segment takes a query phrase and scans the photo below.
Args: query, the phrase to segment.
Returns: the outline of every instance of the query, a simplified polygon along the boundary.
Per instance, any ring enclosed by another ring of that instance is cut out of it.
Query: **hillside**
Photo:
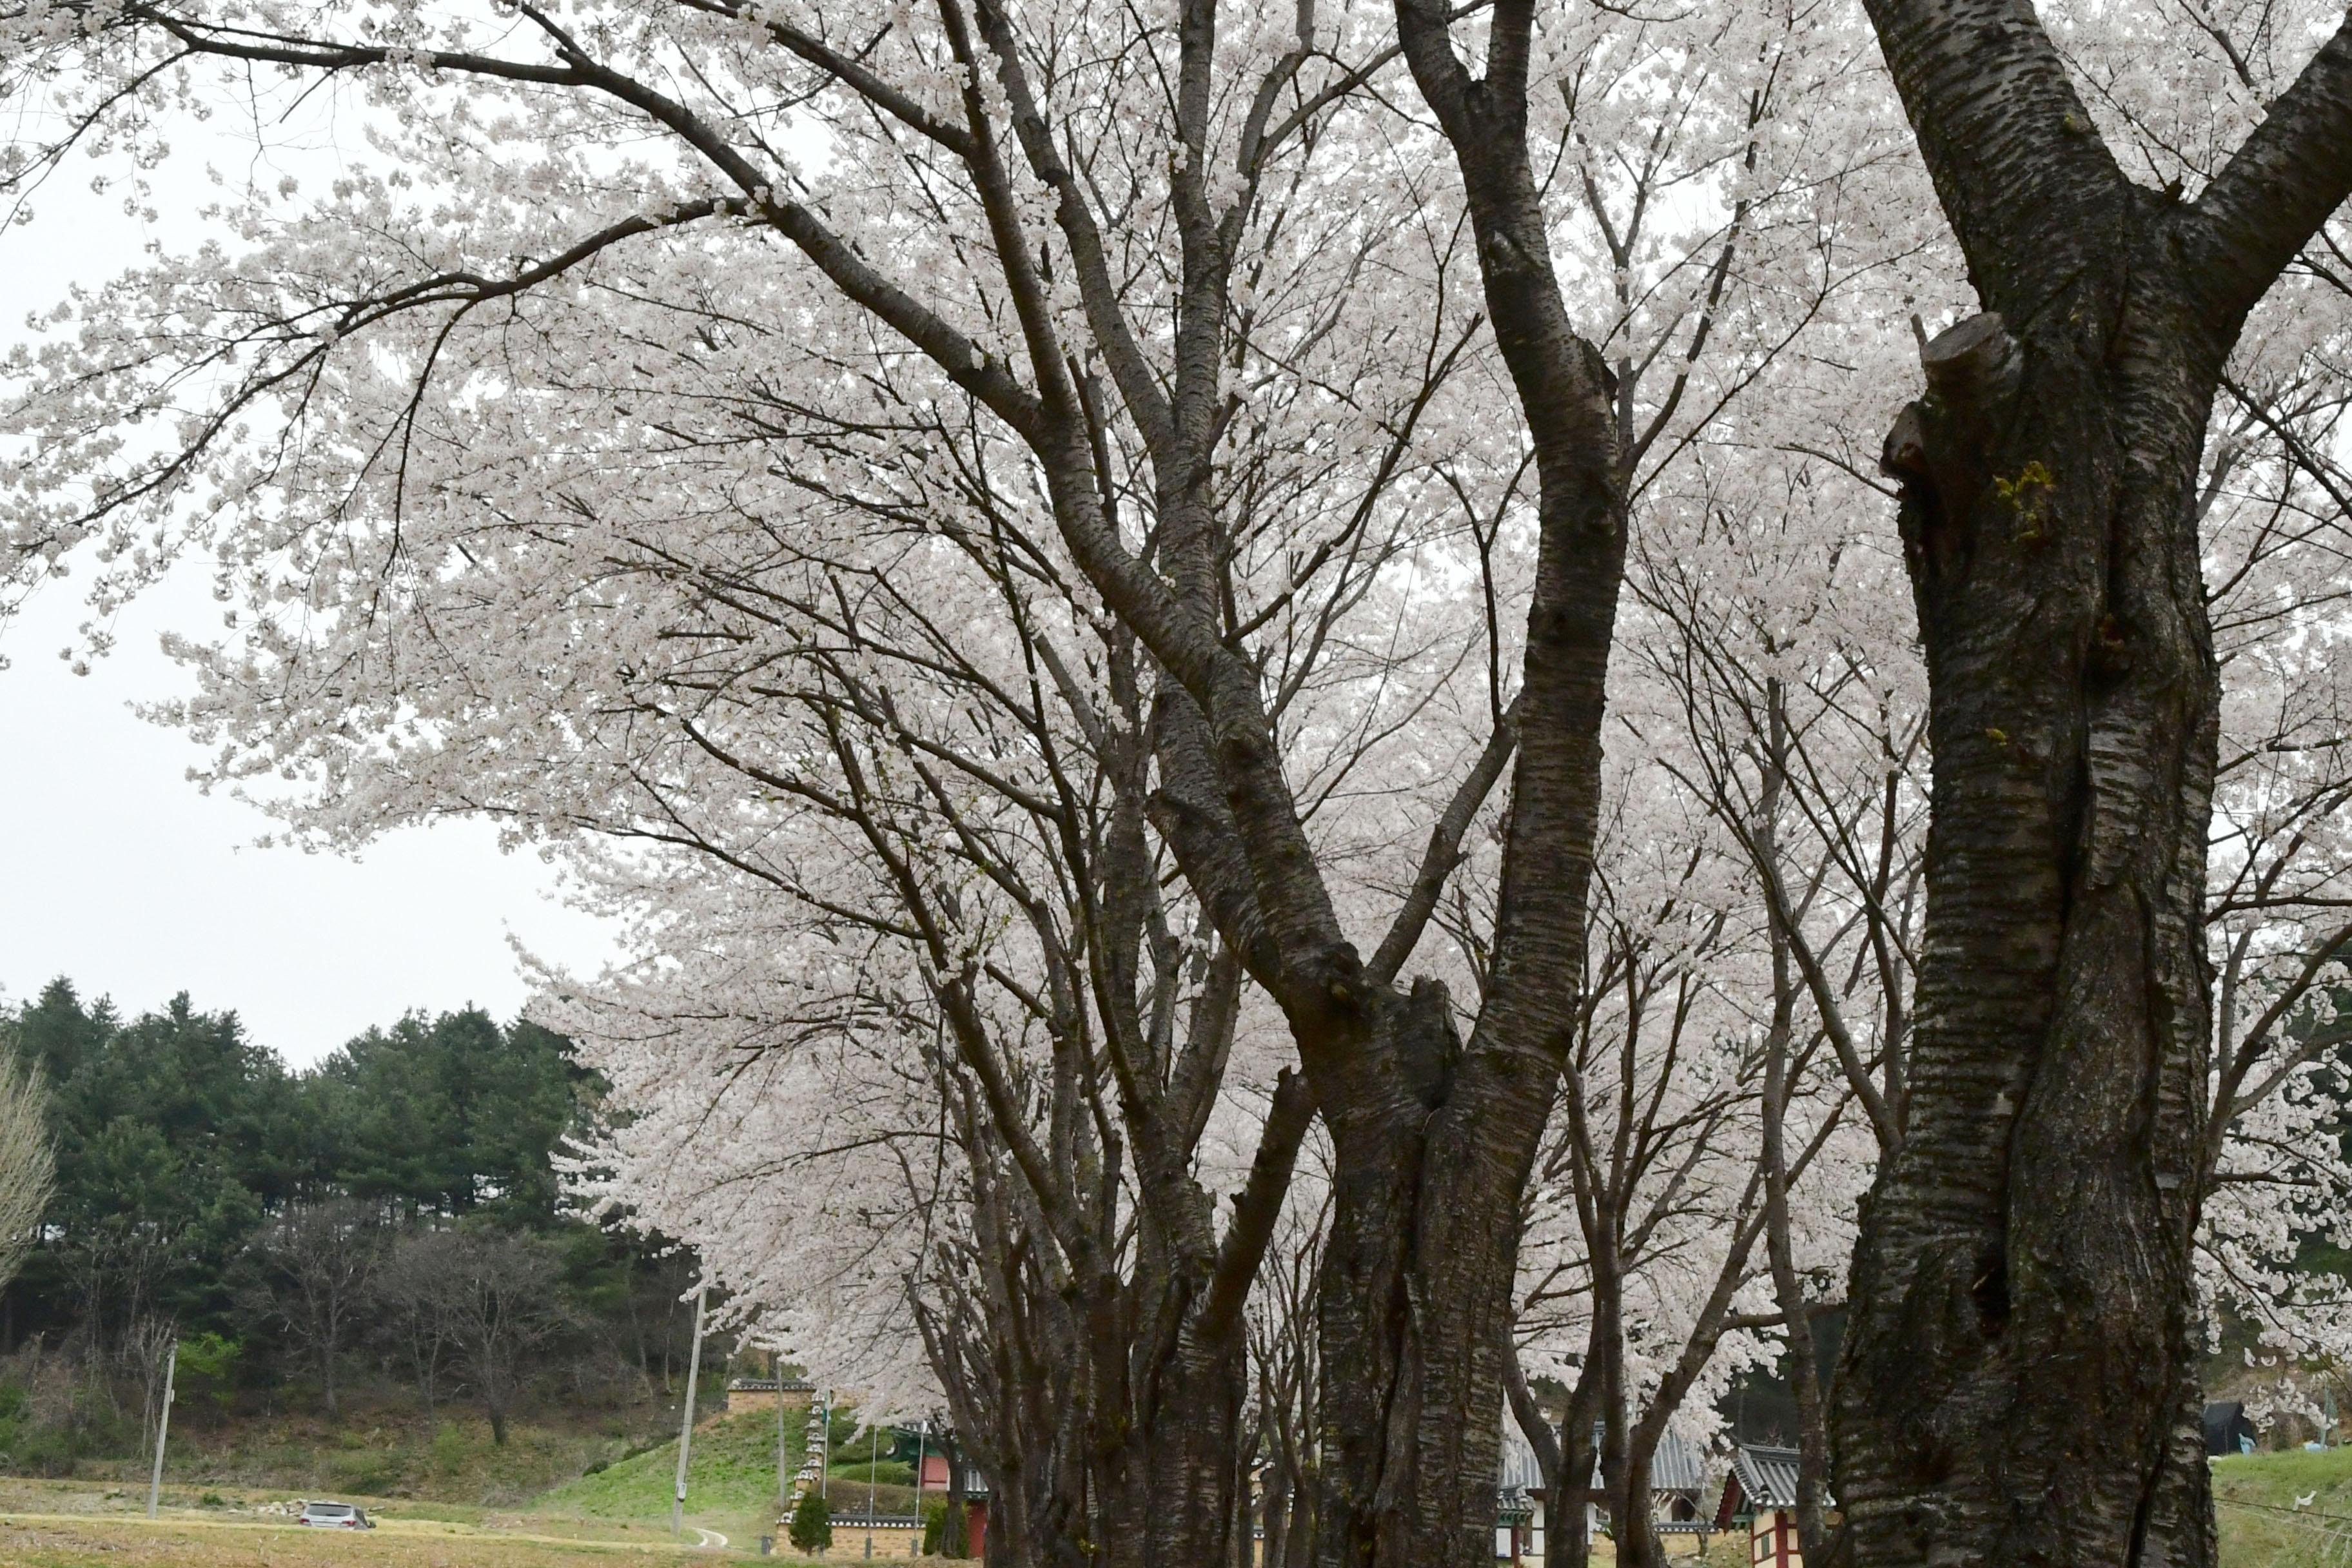
[[[778,1492],[775,1419],[769,1412],[719,1416],[698,1426],[691,1450],[686,1520],[743,1542],[774,1532]],[[674,1438],[556,1487],[528,1505],[533,1517],[592,1522],[667,1523],[676,1473],[677,1446]],[[912,1514],[916,1500],[912,1487],[865,1484],[862,1465],[856,1480],[836,1471],[832,1480],[831,1498],[836,1513],[863,1512],[869,1502],[884,1514]],[[787,1470],[796,1471],[805,1453],[800,1422],[787,1422]]]
[[[718,1417],[698,1428],[690,1454],[687,1521],[750,1542],[763,1533],[774,1533],[777,1494],[776,1427],[772,1415],[755,1412]],[[675,1476],[677,1447],[674,1438],[553,1488],[529,1504],[533,1515],[667,1528]],[[801,1433],[789,1430],[787,1468],[796,1469],[803,1456]]]
[[[196,1489],[227,1487],[299,1495],[355,1494],[489,1508],[520,1507],[596,1465],[611,1463],[632,1450],[630,1422],[614,1414],[559,1426],[541,1419],[512,1422],[507,1445],[494,1444],[487,1424],[467,1411],[443,1411],[436,1418],[397,1405],[351,1411],[341,1423],[307,1411],[225,1419],[208,1415],[173,1423],[166,1484]],[[144,1487],[146,1460],[135,1455],[82,1458],[58,1468],[7,1461],[9,1428],[0,1422],[0,1462],[17,1474],[38,1468],[58,1476]]]

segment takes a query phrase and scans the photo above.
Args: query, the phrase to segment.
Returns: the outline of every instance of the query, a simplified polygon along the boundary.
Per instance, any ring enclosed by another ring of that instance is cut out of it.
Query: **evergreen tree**
[[[804,1493],[793,1510],[789,1525],[789,1538],[793,1545],[802,1552],[822,1555],[833,1542],[828,1501],[821,1492],[812,1490]]]

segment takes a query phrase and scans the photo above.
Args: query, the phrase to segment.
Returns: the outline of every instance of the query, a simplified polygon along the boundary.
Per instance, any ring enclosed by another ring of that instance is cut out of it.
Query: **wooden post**
[[[168,1352],[166,1382],[158,1423],[149,1498],[146,1511],[148,1518],[154,1519],[158,1515],[161,1478],[163,1470],[165,1445],[168,1434],[169,1413],[174,1397],[177,1344],[174,1339]]]
[[[696,1390],[703,1333],[707,1290],[706,1286],[698,1289],[690,1357],[675,1482],[672,1527],[674,1536],[682,1534],[683,1506],[687,1494],[691,1436],[695,1416]]]

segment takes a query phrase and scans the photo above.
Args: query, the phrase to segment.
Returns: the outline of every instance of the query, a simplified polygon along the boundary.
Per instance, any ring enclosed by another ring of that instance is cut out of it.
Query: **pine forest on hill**
[[[168,1345],[178,1341],[174,1462],[204,1455],[221,1479],[387,1494],[470,1489],[476,1501],[512,1502],[621,1453],[673,1436],[691,1335],[692,1255],[629,1231],[588,1223],[565,1205],[553,1162],[560,1141],[595,1111],[599,1086],[568,1061],[562,1039],[524,1021],[502,1026],[478,1011],[406,1016],[361,1036],[302,1071],[246,1037],[234,1012],[199,1012],[186,997],[131,1017],[58,980],[0,1022],[0,1037],[45,1089],[56,1185],[24,1266],[0,1294],[0,1454],[12,1473],[60,1475],[110,1469],[143,1456]],[[705,1391],[723,1387],[728,1345],[706,1348]]]

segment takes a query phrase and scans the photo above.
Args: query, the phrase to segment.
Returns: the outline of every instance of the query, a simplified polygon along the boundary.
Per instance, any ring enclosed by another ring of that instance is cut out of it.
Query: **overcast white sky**
[[[437,1011],[475,1002],[506,1017],[525,999],[509,938],[557,962],[593,968],[609,950],[603,927],[552,900],[553,873],[535,858],[501,856],[487,825],[452,824],[395,834],[356,859],[252,846],[271,825],[258,811],[224,795],[204,796],[184,776],[196,752],[180,734],[142,722],[129,706],[186,689],[187,679],[157,647],[161,629],[202,630],[218,624],[200,572],[124,616],[116,652],[77,678],[54,656],[83,616],[74,581],[47,584],[23,615],[0,626],[0,995],[13,1005],[60,973],[131,1013],[151,1009],[184,989],[201,1008],[238,1010],[252,1037],[300,1065],[412,1007]],[[25,338],[25,316],[59,298],[73,280],[99,281],[135,260],[154,231],[125,216],[119,197],[93,195],[85,162],[39,193],[36,223],[0,236],[0,350]],[[207,162],[275,179],[223,132],[193,128],[162,175],[162,238],[176,248],[194,238]]]

